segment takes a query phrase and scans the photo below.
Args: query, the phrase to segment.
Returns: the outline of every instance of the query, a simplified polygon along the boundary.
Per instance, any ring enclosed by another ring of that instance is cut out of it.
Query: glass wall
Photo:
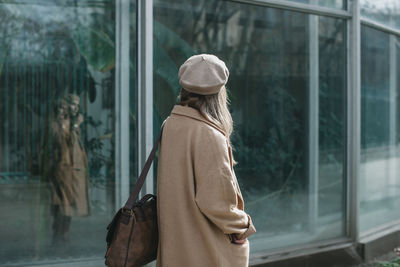
[[[399,70],[398,66],[399,58],[399,39],[391,35],[368,27],[364,26],[361,29],[361,129],[361,144],[360,197],[361,231],[369,230],[400,218],[400,213],[396,207],[400,204],[399,151],[399,111],[398,107],[399,99]]]
[[[103,264],[106,227],[128,190],[122,185],[134,185],[138,170],[138,121],[145,118],[138,118],[137,53],[137,1],[129,0],[129,16],[118,8],[128,3],[123,0],[42,1],[9,0],[0,2],[0,213],[2,217],[0,221],[0,266],[50,265],[73,260],[99,265]],[[235,127],[232,139],[237,164],[235,168],[246,204],[246,211],[252,215],[257,231],[251,238],[252,252],[270,251],[346,236],[346,226],[353,223],[346,216],[347,179],[355,179],[346,175],[346,121],[354,117],[347,113],[347,21],[342,19],[231,1],[205,0],[154,0],[153,38],[154,126],[156,136],[162,122],[170,113],[180,89],[177,76],[179,66],[191,55],[199,53],[215,54],[227,63],[231,75],[227,85]],[[392,34],[361,26],[361,156],[359,189],[361,234],[400,220],[400,149],[400,39]],[[400,30],[400,3],[396,0],[360,0],[361,16]],[[285,5],[299,3],[346,11],[348,0],[288,0]],[[122,89],[118,84],[129,85],[129,101],[119,105],[118,96]],[[129,156],[121,159],[120,136],[129,136],[129,147],[122,148]],[[129,112],[129,125],[121,125],[119,119],[122,111]],[[128,173],[130,177],[120,177],[122,167]],[[116,55],[121,55],[123,64]]]
[[[168,116],[180,90],[177,78],[178,67],[190,56],[197,53],[208,53],[215,54],[227,63],[230,73],[227,86],[232,104],[231,111],[236,127],[232,138],[235,159],[239,163],[235,168],[245,199],[246,209],[252,216],[258,232],[251,238],[252,251],[270,250],[292,245],[343,236],[345,216],[344,198],[346,194],[344,179],[346,76],[346,24],[344,20],[317,16],[283,10],[224,1],[159,0],[154,2],[154,115],[155,129],[159,128],[161,122]]]
[[[361,15],[365,17],[394,28],[400,29],[400,2],[397,0],[378,0],[380,1],[372,0],[360,0],[361,11]]]
[[[115,57],[116,47],[115,29],[116,25],[116,1],[36,1],[9,1],[0,3],[0,108],[0,203],[1,221],[0,264],[24,266],[43,263],[50,264],[62,261],[96,260],[99,264],[103,264],[106,228],[114,213],[116,205],[115,185],[119,178],[115,176],[115,138],[121,129],[116,127],[115,120],[117,107],[115,101],[116,61]],[[131,52],[132,56],[131,101],[136,102],[136,25],[132,23]],[[133,156],[136,150],[136,105],[131,106],[131,149]],[[132,21],[136,20],[136,1],[132,1]],[[136,172],[136,157],[131,157],[132,173]]]

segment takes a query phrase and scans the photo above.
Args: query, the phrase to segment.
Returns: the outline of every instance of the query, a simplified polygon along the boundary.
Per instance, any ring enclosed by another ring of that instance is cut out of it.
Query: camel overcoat
[[[70,130],[69,127],[63,128],[61,123],[57,121],[53,123],[52,148],[52,170],[50,176],[52,184],[52,191],[53,205],[59,206],[61,214],[65,216],[85,216],[89,215],[90,208],[89,201],[89,187],[88,162],[85,150],[80,139],[80,132],[76,130]]]
[[[157,182],[157,197],[159,240],[157,263],[157,267],[243,267],[248,266],[249,256],[249,245],[248,240],[242,245],[231,243],[229,234],[236,233],[239,239],[244,239],[255,232],[251,219],[244,211],[243,199],[240,190],[233,168],[232,152],[224,132],[209,120],[202,116],[199,111],[191,107],[176,105],[169,118],[165,121],[159,156]]]

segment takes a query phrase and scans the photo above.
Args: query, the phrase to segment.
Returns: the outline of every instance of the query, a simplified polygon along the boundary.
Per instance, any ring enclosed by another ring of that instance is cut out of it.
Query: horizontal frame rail
[[[271,251],[262,251],[254,253],[250,257],[250,266],[263,264],[281,260],[290,258],[318,253],[345,247],[349,247],[354,244],[353,240],[347,237],[340,237],[338,238],[334,238],[327,241],[316,241],[311,243],[305,244],[300,244]]]
[[[400,37],[400,30],[394,28],[378,22],[372,20],[367,18],[361,17],[361,19],[360,20],[362,25],[368,26],[373,28],[379,30],[392,34],[393,34]]]
[[[230,0],[228,1],[257,5],[275,8],[282,9],[310,14],[340,18],[345,19],[350,19],[352,16],[350,11],[337,9],[307,4],[301,3],[285,0]]]

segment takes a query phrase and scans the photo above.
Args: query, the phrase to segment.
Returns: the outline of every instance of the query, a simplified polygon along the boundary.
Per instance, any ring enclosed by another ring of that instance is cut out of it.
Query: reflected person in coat
[[[59,244],[68,240],[68,234],[70,229],[71,219],[72,216],[85,216],[89,215],[89,187],[88,164],[86,153],[81,140],[80,130],[79,126],[83,121],[82,116],[79,112],[79,97],[73,94],[68,94],[58,101],[58,108],[56,118],[52,124],[52,167],[51,176],[53,207],[53,244]]]
[[[250,217],[244,210],[244,203],[233,167],[234,161],[229,137],[232,131],[232,119],[227,106],[227,94],[225,86],[229,73],[224,63],[215,56],[204,54],[191,57],[179,69],[179,81],[182,87],[178,103],[173,109],[170,116],[165,121],[159,157],[157,183],[157,197],[159,240],[157,267],[244,267],[249,265],[249,242],[246,238],[256,232]]]

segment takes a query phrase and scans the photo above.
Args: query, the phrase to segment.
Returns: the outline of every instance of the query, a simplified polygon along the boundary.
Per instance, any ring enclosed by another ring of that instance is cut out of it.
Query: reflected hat
[[[64,94],[63,98],[66,102],[71,103],[78,103],[79,105],[80,100],[79,96],[78,96],[74,94],[70,93],[68,94]]]
[[[209,95],[218,93],[222,87],[226,84],[228,80],[229,72],[224,62],[217,57],[213,55],[207,54],[201,54],[199,55],[195,55],[186,60],[182,65],[179,70],[178,76],[179,80],[179,84],[186,90],[190,92],[202,95]]]

